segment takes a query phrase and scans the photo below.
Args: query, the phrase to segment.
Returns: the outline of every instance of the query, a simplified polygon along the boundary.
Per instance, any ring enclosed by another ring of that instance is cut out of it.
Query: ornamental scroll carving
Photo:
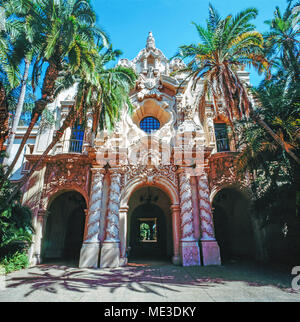
[[[209,160],[209,186],[211,191],[214,188],[223,187],[221,186],[237,185],[241,187],[246,188],[251,185],[251,179],[249,175],[247,175],[242,178],[238,178],[236,172],[235,164],[235,160],[238,154],[234,152],[229,152],[227,153],[223,152],[222,155],[218,154],[212,156]]]
[[[180,196],[181,218],[181,240],[184,241],[193,241],[194,239],[193,213],[192,204],[192,191],[191,187],[189,174],[183,171],[179,173]]]
[[[87,234],[85,239],[85,243],[99,242],[98,236],[99,234],[100,218],[101,214],[102,198],[103,182],[104,176],[104,172],[100,170],[95,170],[97,171],[93,171],[92,183],[90,197],[90,202],[88,215]]]
[[[78,190],[83,193],[85,198],[87,199],[88,193],[88,186],[90,166],[86,159],[78,158],[71,158],[73,159],[68,158],[58,159],[54,160],[48,163],[45,175],[44,187],[43,192],[43,197],[47,199],[51,195],[62,189],[66,189],[67,188],[71,189]]]
[[[121,173],[119,172],[114,172],[112,173],[111,174],[111,181],[109,198],[108,211],[106,230],[106,237],[105,241],[115,242],[119,242],[119,208],[120,204],[121,184]]]
[[[200,175],[198,183],[199,197],[199,206],[201,221],[201,228],[202,236],[201,240],[215,240],[214,228],[213,224],[212,211],[210,201],[210,194],[208,181],[207,176],[205,172]]]
[[[178,178],[176,172],[178,167],[174,165],[162,165],[154,166],[140,165],[138,166],[126,166],[124,169],[124,180],[123,184],[124,186],[130,181],[135,178],[140,178],[144,182],[151,184],[154,184],[158,176],[159,177],[164,177],[170,181],[176,188],[178,185]]]

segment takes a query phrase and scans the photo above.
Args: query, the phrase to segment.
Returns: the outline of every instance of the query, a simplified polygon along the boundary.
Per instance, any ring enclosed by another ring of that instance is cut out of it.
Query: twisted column
[[[100,247],[99,232],[100,234],[100,224],[102,201],[102,194],[105,169],[92,169],[92,180],[90,197],[86,228],[84,241],[81,249],[79,267],[82,268],[97,268],[99,259]]]
[[[194,235],[193,218],[192,205],[192,193],[189,174],[188,174],[183,171],[179,173],[180,198],[181,216],[181,241],[193,241],[195,240]]]
[[[182,265],[185,266],[200,266],[200,251],[198,243],[195,239],[194,232],[194,223],[192,201],[192,192],[190,180],[190,174],[185,171],[185,169],[179,169],[179,186],[180,192],[181,224],[181,236],[180,245]]]
[[[119,242],[119,207],[120,203],[121,181],[121,173],[116,172],[112,172],[111,175],[111,182],[109,199],[107,223],[106,234],[105,242]]]
[[[124,264],[121,260],[120,242],[119,233],[120,229],[119,210],[120,204],[121,182],[121,173],[114,169],[110,169],[110,175],[111,181],[109,197],[108,210],[106,230],[106,237],[103,244],[101,249],[100,268],[114,268]]]
[[[201,228],[201,242],[203,262],[203,266],[212,265],[221,265],[220,251],[219,246],[215,238],[215,234],[213,222],[213,217],[211,205],[210,200],[210,193],[207,174],[204,169],[198,179],[199,199],[199,205]]]
[[[203,241],[214,241],[215,239],[215,234],[214,230],[212,210],[210,201],[210,197],[208,180],[207,175],[205,171],[203,171],[203,172],[200,176],[198,181],[199,199],[199,207],[201,222],[201,230],[202,234],[201,239]]]
[[[91,191],[90,198],[90,204],[88,213],[88,217],[87,230],[84,243],[98,243],[99,241],[100,221],[102,201],[102,192],[104,175],[104,171],[101,169],[96,169],[98,170],[93,170]]]

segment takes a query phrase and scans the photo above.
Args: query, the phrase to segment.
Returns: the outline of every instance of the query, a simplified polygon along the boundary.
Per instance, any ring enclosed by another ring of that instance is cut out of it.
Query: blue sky
[[[253,21],[259,31],[264,32],[267,28],[264,22],[272,17],[275,7],[279,6],[283,11],[286,6],[286,0],[249,0],[247,1],[237,0],[136,0],[92,0],[93,5],[96,10],[98,18],[98,24],[109,34],[114,48],[122,49],[124,58],[133,59],[145,45],[148,32],[152,31],[156,41],[156,46],[162,50],[165,55],[169,58],[173,56],[180,45],[192,43],[198,41],[197,34],[195,28],[191,23],[193,21],[199,24],[204,24],[208,14],[208,4],[211,3],[219,12],[223,16],[230,13],[234,14],[248,7],[254,7],[259,10],[259,14],[256,20]],[[251,81],[254,85],[258,83],[260,79],[255,72],[251,72]]]

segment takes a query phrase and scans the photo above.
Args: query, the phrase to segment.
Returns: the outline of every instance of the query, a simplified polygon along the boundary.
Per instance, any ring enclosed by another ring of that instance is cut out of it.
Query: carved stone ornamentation
[[[179,173],[180,191],[180,196],[181,218],[181,240],[184,241],[194,241],[194,229],[193,224],[192,201],[192,192],[189,175],[183,171]]]
[[[90,206],[89,204],[87,231],[84,243],[100,242],[98,236],[99,236],[101,209],[102,193],[104,174],[103,170],[98,169],[93,171],[92,182],[90,197]]]
[[[65,155],[59,155],[61,156],[50,157],[47,162],[47,166],[45,174],[44,186],[43,193],[43,198],[45,202],[45,208],[49,197],[62,189],[73,189],[82,193],[86,200],[88,200],[88,188],[90,167],[90,163],[88,159],[84,157],[80,156],[74,156],[71,158]]]
[[[126,166],[124,171],[125,175],[124,176],[124,181],[125,179],[124,185],[128,184],[129,181],[137,177],[141,178],[145,183],[154,184],[157,176],[158,178],[159,176],[164,177],[170,181],[175,187],[177,187],[178,181],[176,171],[177,171],[177,167],[173,165],[162,165],[154,166],[140,165],[138,166]]]
[[[237,185],[242,188],[246,188],[250,186],[251,182],[251,179],[249,175],[244,176],[244,178],[238,178],[236,174],[237,173],[235,167],[235,161],[237,154],[236,152],[224,152],[221,154],[216,154],[211,156],[209,160],[209,182],[210,190],[216,189],[217,190],[225,186],[233,185]]]
[[[105,242],[119,242],[119,207],[120,203],[121,183],[121,173],[119,172],[114,172],[112,173],[111,174],[111,182],[109,199],[107,223],[106,234]]]
[[[183,266],[200,266],[200,251],[198,243],[195,239],[194,234],[194,223],[192,203],[192,190],[191,186],[189,173],[186,173],[182,168],[179,173],[179,181],[180,199],[181,217],[181,238],[180,242],[182,261]]]
[[[213,225],[212,210],[210,202],[210,194],[208,181],[207,176],[208,175],[204,172],[200,175],[198,183],[199,199],[199,205],[201,224],[201,229],[202,235],[201,240],[215,240],[214,226]]]
[[[155,98],[159,100],[163,99],[162,98],[162,93],[159,91],[163,88],[160,82],[159,74],[157,74],[152,66],[150,66],[145,77],[143,74],[140,75],[138,80],[137,87],[140,90],[137,95],[139,101],[143,101],[146,98]]]

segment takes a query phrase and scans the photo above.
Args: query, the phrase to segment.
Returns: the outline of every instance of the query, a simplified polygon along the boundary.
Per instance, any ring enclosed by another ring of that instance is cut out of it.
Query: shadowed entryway
[[[49,215],[47,221],[45,233],[42,246],[42,256],[43,262],[73,262],[77,267],[83,239],[85,220],[85,215],[84,211],[86,208],[86,203],[82,195],[75,191],[71,191],[60,194],[52,201],[49,208]]]
[[[240,191],[230,188],[224,188],[218,192],[212,202],[216,238],[220,247],[222,263],[225,263],[231,261],[244,261],[253,260],[255,251],[255,246],[252,226],[249,213],[249,201]]]
[[[173,249],[172,245],[173,241],[172,236],[172,219],[170,215],[170,201],[168,196],[160,189],[152,187],[144,187],[135,192],[130,199],[129,203],[130,205],[128,225],[128,230],[127,243],[129,262],[142,263],[140,262],[146,263],[150,261],[170,262],[171,260]]]

